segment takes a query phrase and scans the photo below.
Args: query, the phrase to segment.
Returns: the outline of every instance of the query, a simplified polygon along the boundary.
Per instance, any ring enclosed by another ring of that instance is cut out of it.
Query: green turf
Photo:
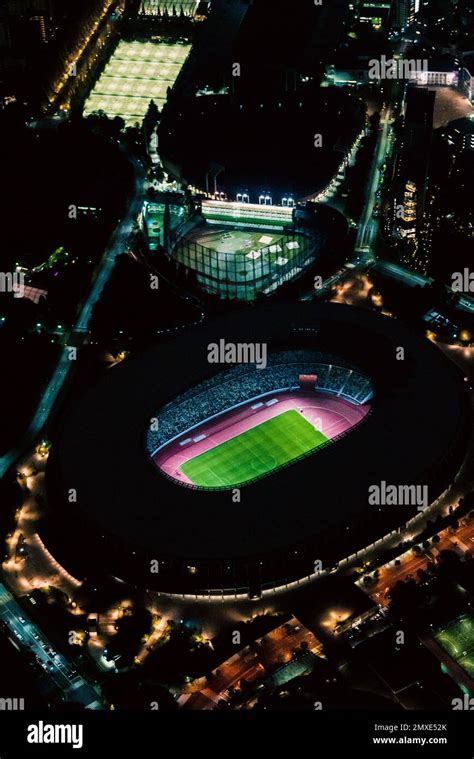
[[[295,410],[289,410],[207,451],[184,463],[180,470],[196,485],[202,487],[231,487],[239,485],[270,472],[277,467],[290,462],[296,458],[307,453],[324,443],[327,439],[322,433],[317,430]]]
[[[474,678],[474,618],[468,616],[464,616],[451,623],[446,627],[436,632],[434,638],[441,646],[466,672],[472,678]]]

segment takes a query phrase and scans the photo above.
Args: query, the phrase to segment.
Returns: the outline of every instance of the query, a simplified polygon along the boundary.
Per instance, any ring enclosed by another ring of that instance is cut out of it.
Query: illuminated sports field
[[[283,233],[279,231],[231,229],[225,226],[219,227],[214,225],[207,227],[202,227],[190,233],[187,239],[192,240],[205,247],[210,248],[219,254],[224,255],[235,260],[236,264],[244,268],[263,257],[270,262],[284,264],[294,257],[300,246],[298,240],[296,245],[291,242],[285,241]]]
[[[190,49],[190,45],[146,42],[127,42],[122,40],[101,75],[86,103],[84,111],[85,116],[102,109],[110,117],[121,116],[129,127],[142,121],[152,98],[160,109],[166,100],[167,87],[172,87],[181,69]]]
[[[437,631],[434,635],[435,640],[470,677],[474,679],[474,618],[468,616],[464,616],[447,625],[447,627]]]
[[[287,234],[280,229],[252,228],[238,228],[212,223],[199,226],[189,232],[179,242],[173,252],[173,257],[189,269],[196,271],[199,283],[205,290],[244,300],[253,300],[260,291],[270,291],[302,271],[313,254],[313,245],[309,238],[296,233]]]
[[[199,487],[234,487],[269,473],[274,469],[288,463],[320,446],[328,439],[295,410],[289,410],[260,424],[189,460],[180,467],[181,471],[191,482]]]

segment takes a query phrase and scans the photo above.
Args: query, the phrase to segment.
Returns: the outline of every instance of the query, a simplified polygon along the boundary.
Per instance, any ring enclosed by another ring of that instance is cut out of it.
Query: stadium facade
[[[452,483],[465,455],[470,426],[467,386],[461,373],[435,346],[397,321],[367,311],[334,304],[287,303],[237,313],[155,347],[113,368],[71,409],[52,448],[46,477],[51,509],[38,531],[55,558],[76,576],[91,578],[108,574],[143,588],[172,593],[217,596],[245,593],[252,597],[314,575],[317,561],[327,569],[401,527],[420,514],[417,505],[369,505],[369,488],[383,482],[398,486],[427,486],[430,504]],[[290,388],[298,394],[299,377],[320,375],[320,383],[304,391],[344,399],[354,407],[370,401],[370,413],[339,438],[241,487],[237,499],[233,488],[205,489],[185,486],[161,471],[152,457],[157,447],[227,407],[232,410],[243,398]],[[228,367],[208,362],[208,347],[224,338],[229,344],[266,344],[268,354],[267,369],[256,370],[249,366]],[[162,440],[150,436],[150,421],[168,415],[169,428],[158,425]],[[283,376],[277,374],[283,355],[300,363],[291,370],[291,361],[283,361]],[[78,501],[70,504],[68,494],[74,487]],[[340,367],[331,380],[329,365]],[[225,392],[228,371],[234,372]]]

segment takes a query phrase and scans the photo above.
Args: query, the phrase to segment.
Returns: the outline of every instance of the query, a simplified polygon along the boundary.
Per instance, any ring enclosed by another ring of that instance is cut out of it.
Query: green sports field
[[[200,487],[234,487],[271,472],[275,468],[287,463],[319,446],[328,439],[317,430],[295,410],[289,410],[258,425],[199,455],[183,464],[180,468],[183,474],[196,485]]]
[[[104,111],[109,117],[121,116],[129,127],[142,122],[152,98],[159,109],[166,101],[168,88],[173,86],[190,50],[190,45],[173,44],[154,42],[127,41],[121,40],[89,96],[84,109],[85,116],[100,110]]]
[[[474,678],[474,618],[468,616],[464,616],[451,623],[446,627],[436,632],[434,638],[438,643],[465,671],[472,678]]]

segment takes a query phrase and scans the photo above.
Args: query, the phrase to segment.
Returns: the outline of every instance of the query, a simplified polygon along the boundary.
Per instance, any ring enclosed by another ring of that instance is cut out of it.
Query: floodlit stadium
[[[320,248],[320,232],[316,225],[301,230],[294,222],[292,207],[204,200],[201,205],[200,213],[185,218],[181,224],[176,224],[172,216],[174,206],[170,206],[170,222],[169,253],[178,266],[193,274],[200,289],[208,294],[217,295],[223,299],[235,299],[243,301],[254,301],[260,294],[267,295],[272,293],[282,284],[297,277],[313,263]],[[151,250],[154,242],[153,220],[149,206],[145,212],[147,240]],[[158,221],[154,229],[161,228]]]
[[[103,111],[110,117],[121,116],[129,127],[142,122],[152,98],[160,110],[166,100],[167,89],[172,87],[188,55],[191,46],[187,44],[158,43],[133,41],[129,42],[122,40],[119,44],[87,100],[84,111],[85,116],[98,111]]]
[[[447,653],[467,674],[474,681],[474,619],[466,615],[452,622],[445,627],[438,630],[433,637]]]
[[[314,259],[316,244],[313,237],[291,232],[281,232],[278,228],[254,227],[231,227],[215,224],[204,224],[191,230],[177,242],[172,251],[173,259],[196,273],[199,286],[208,293],[218,295],[223,298],[243,300],[255,300],[259,293],[268,294],[285,282],[299,275]]]
[[[313,452],[321,446],[337,440],[362,421],[369,412],[373,391],[369,379],[326,354],[300,350],[272,354],[264,371],[255,367],[239,367],[220,374],[179,397],[157,414],[157,431],[149,430],[148,448],[155,463],[163,473],[184,485],[211,489],[232,487],[248,483],[270,474]]]
[[[426,484],[432,503],[453,480],[462,463],[470,433],[467,386],[460,371],[432,343],[397,321],[366,310],[335,304],[285,303],[238,311],[183,333],[119,364],[68,409],[51,449],[46,478],[51,509],[38,527],[47,549],[76,577],[111,574],[136,586],[162,592],[211,596],[246,594],[253,596],[314,577],[316,559],[328,570],[371,544],[393,534],[419,514],[416,504],[374,508],[369,502],[369,487],[381,481],[396,485]],[[223,341],[230,346],[266,346],[265,361],[229,363],[222,352],[217,362],[210,361],[209,348]],[[66,497],[72,482],[80,495],[72,508]],[[396,360],[399,345],[405,348],[405,361]],[[150,574],[150,562],[159,561],[159,573]]]

